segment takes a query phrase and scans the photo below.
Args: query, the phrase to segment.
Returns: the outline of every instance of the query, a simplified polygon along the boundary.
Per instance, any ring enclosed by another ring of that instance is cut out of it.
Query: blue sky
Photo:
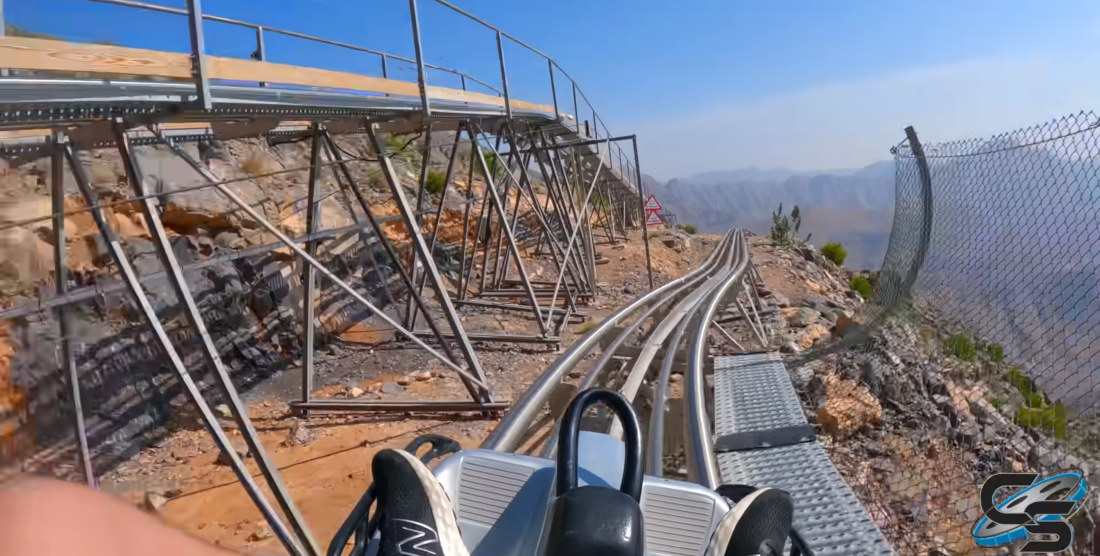
[[[726,1],[718,2],[593,0],[456,0],[457,4],[553,56],[577,80],[613,133],[639,133],[645,171],[663,179],[709,171],[751,166],[820,169],[857,167],[885,158],[906,125],[913,125],[927,141],[991,134],[1096,106],[1100,95],[1096,50],[1100,45],[1100,2],[1081,0],[1050,2],[1011,0],[930,1],[915,3],[872,1]],[[402,0],[204,0],[206,12],[316,35],[413,57],[407,2]],[[188,48],[185,19],[80,0],[4,0],[8,22],[75,40],[109,40],[128,46],[183,51]],[[459,69],[497,86],[500,80],[494,34],[429,0],[419,0],[427,61]],[[378,57],[269,34],[266,47],[271,61],[379,74]],[[512,95],[547,104],[551,99],[545,61],[513,44],[505,46]],[[252,31],[208,23],[208,53],[246,57],[253,47]],[[559,74],[556,83],[562,105],[571,112],[571,93]],[[433,84],[457,86],[457,79],[434,71],[428,78]],[[390,76],[415,80],[414,68],[393,66]],[[183,0],[161,0],[166,5],[183,6]]]

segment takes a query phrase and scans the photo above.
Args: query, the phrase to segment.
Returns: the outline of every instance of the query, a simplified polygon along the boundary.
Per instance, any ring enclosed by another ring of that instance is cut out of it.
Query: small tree
[[[791,230],[789,218],[784,214],[781,202],[778,208],[772,215],[773,223],[771,231],[771,237],[774,243],[781,246],[786,246],[790,244],[791,238]]]
[[[799,207],[797,205],[792,208],[790,217],[791,223],[793,230],[793,235],[797,236],[801,225],[801,219]]]
[[[846,250],[842,246],[841,244],[834,242],[828,242],[821,249],[821,254],[838,266],[842,266],[847,254]]]

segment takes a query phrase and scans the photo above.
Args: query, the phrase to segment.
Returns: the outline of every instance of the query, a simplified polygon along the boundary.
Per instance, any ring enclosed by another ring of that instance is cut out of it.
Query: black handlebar
[[[626,450],[625,466],[619,491],[631,496],[636,502],[640,500],[643,480],[642,459],[642,441],[637,416],[630,404],[622,395],[615,391],[606,389],[589,389],[578,394],[568,407],[562,420],[559,431],[556,470],[556,492],[559,497],[569,490],[577,487],[578,477],[578,450],[580,422],[586,410],[596,403],[603,403],[618,417],[623,427]]]

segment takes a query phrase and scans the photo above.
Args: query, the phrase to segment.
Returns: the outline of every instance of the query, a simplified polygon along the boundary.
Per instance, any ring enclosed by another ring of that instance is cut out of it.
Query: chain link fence
[[[1059,486],[1019,497],[1021,501],[1069,499],[1076,503],[1065,519],[1074,530],[1073,555],[1100,553],[1100,496],[1094,495],[1100,476],[1100,117],[1085,112],[985,139],[922,144],[912,128],[892,151],[896,165],[895,215],[888,250],[872,296],[859,318],[862,324],[829,348],[802,353],[795,364],[818,369],[805,390],[819,414],[857,420],[863,428],[831,434],[825,441],[829,455],[898,554],[1006,554],[1021,550],[1025,542],[1055,538],[1034,534],[1022,526],[994,524],[983,510],[979,494],[986,479],[996,473],[1035,473],[1047,477],[1075,471],[1093,493],[1079,497],[1075,486]],[[1006,500],[1021,488],[1000,490],[997,500]]]

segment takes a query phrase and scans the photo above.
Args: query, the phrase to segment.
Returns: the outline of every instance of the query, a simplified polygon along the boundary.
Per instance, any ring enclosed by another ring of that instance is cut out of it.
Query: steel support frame
[[[377,307],[357,291],[299,246],[233,191],[219,181],[207,168],[169,140],[164,140],[170,149],[211,183],[217,191],[233,203],[306,263],[316,268],[322,276],[392,327],[397,332],[424,350],[447,367],[487,393],[489,388],[485,379],[458,365],[450,359],[421,340],[412,332],[406,329],[396,320]]]
[[[241,401],[197,306],[172,247],[160,217],[157,198],[149,197],[138,203],[161,262],[167,273],[168,281],[184,311],[184,315],[189,325],[195,333],[205,364],[217,380],[217,384],[244,439],[260,470],[295,532],[309,553],[319,554],[319,546],[306,526],[303,518],[291,499],[278,471],[268,456],[248,415],[246,405]],[[124,122],[116,118],[113,123],[117,147],[135,195],[142,196],[147,195],[143,173],[129,143]],[[312,343],[312,330],[307,329],[307,342]],[[307,299],[305,304],[312,307],[311,300]]]
[[[178,354],[141,285],[118,238],[113,233],[107,219],[99,208],[93,208],[90,212],[113,260],[135,303],[142,313],[192,402],[198,410],[201,418],[219,450],[229,459],[231,467],[247,493],[286,549],[293,555],[317,554],[313,551],[307,552],[296,536],[287,527],[265,497],[233,445]],[[85,201],[90,207],[95,207],[97,199],[91,187],[91,183],[70,144],[66,144],[65,152],[72,174]]]
[[[303,327],[301,389],[302,401],[310,401],[313,390],[315,342],[315,306],[314,299],[317,294],[315,268],[299,260],[301,272],[302,292],[302,302],[301,323]],[[306,221],[306,235],[314,234],[321,216],[321,207],[318,199],[320,192],[318,185],[323,127],[319,122],[312,125],[311,141],[310,168],[308,180],[308,199]],[[316,258],[318,241],[310,241],[305,244],[306,254]]]
[[[506,235],[508,248],[512,253],[525,290],[539,324],[541,334],[545,337],[548,333],[548,325],[542,320],[542,311],[530,282],[512,229],[508,222],[505,208],[500,199],[492,176],[485,162],[479,141],[473,139],[472,144],[477,160],[483,171],[486,183],[485,188],[498,218],[502,233]],[[474,125],[475,135],[480,134],[480,126]]]
[[[66,379],[73,412],[74,435],[77,441],[77,467],[80,468],[89,487],[99,488],[92,463],[85,424],[79,376],[72,345],[72,332],[71,309],[68,305],[59,305],[55,311],[59,326],[60,338],[60,357]],[[56,132],[51,139],[51,207],[53,215],[53,247],[55,291],[58,296],[66,294],[68,286],[67,249],[66,243],[64,210],[65,135]]]
[[[342,176],[368,221],[375,236],[378,240],[410,293],[410,297],[415,303],[414,307],[424,311],[426,320],[430,329],[434,332],[447,358],[454,364],[458,361],[449,344],[443,341],[437,322],[431,316],[424,307],[422,296],[418,292],[413,290],[413,282],[401,261],[399,255],[388,241],[377,219],[373,214],[365,197],[355,181],[343,157],[341,150],[329,132],[325,131],[323,135],[329,152],[336,162],[336,166],[340,171],[337,175],[337,181]],[[396,307],[394,299],[390,296],[391,303]],[[471,351],[470,357],[477,357]]]
[[[391,160],[383,155],[379,162],[396,204],[410,235],[416,254],[422,264],[454,336],[459,343],[469,371],[473,373],[483,385],[488,382],[462,325],[430,252],[399,181]],[[490,392],[487,388],[477,389],[467,382],[466,386],[476,401],[493,402]],[[375,126],[371,125],[367,129],[368,137],[376,152],[383,153],[382,144],[379,140]],[[410,283],[410,294],[415,293],[414,285]]]

